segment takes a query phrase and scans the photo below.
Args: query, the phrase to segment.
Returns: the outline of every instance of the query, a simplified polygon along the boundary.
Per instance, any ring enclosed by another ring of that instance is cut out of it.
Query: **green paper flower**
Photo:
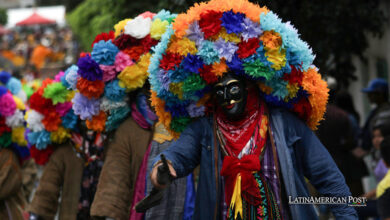
[[[0,148],[5,147],[9,147],[7,146],[11,145],[11,133],[7,132],[6,132],[1,135],[0,136]]]
[[[187,117],[181,117],[179,118],[173,118],[171,122],[170,126],[173,131],[181,133],[186,127],[189,123],[190,123],[191,119]]]
[[[55,105],[58,103],[64,103],[67,99],[69,92],[63,84],[59,82],[55,82],[47,86],[44,90],[43,97],[48,98],[46,99],[51,99],[54,105]]]
[[[253,62],[247,62],[243,64],[244,70],[246,73],[247,74],[255,78],[263,77],[267,80],[271,79],[272,77],[275,73],[272,69],[266,66],[258,59],[257,59]]]

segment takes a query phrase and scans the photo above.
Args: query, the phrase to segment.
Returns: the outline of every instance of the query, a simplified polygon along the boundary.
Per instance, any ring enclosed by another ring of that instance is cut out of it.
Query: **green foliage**
[[[112,11],[114,1],[98,0],[87,0],[82,3],[66,17],[69,24],[73,31],[78,37],[84,50],[90,51],[90,46],[96,35],[102,32],[106,32],[112,29],[113,25],[117,22]]]
[[[8,20],[7,12],[6,9],[0,8],[0,24],[2,25],[6,25]]]

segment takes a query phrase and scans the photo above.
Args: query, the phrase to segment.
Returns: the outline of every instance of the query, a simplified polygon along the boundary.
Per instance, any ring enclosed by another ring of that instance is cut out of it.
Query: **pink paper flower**
[[[16,104],[11,94],[10,93],[6,93],[0,97],[0,115],[5,116],[5,117],[13,115],[16,109]]]
[[[99,65],[101,70],[103,71],[103,76],[102,80],[105,82],[112,80],[114,78],[115,78],[117,71],[116,73],[115,66],[111,65],[110,66],[104,65]]]
[[[116,54],[114,66],[115,64],[115,70],[118,72],[120,72],[128,66],[130,66],[134,64],[135,63],[131,60],[130,56],[125,53],[121,52],[120,51],[117,55]]]
[[[62,117],[66,115],[68,111],[72,108],[72,103],[70,102],[66,102],[64,103],[60,103],[55,106],[56,110],[59,114]]]

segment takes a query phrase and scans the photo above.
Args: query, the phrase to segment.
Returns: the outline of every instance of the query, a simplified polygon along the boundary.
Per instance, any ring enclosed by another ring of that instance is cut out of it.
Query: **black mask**
[[[214,94],[218,105],[222,109],[226,116],[228,118],[232,120],[237,120],[241,118],[245,110],[247,98],[246,84],[244,80],[237,76],[232,73],[228,73],[217,83],[215,84],[214,89]]]

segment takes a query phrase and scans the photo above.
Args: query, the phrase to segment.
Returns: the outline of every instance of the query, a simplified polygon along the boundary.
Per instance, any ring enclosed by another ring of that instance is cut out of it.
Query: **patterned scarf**
[[[144,94],[140,93],[137,96],[136,101],[132,103],[131,107],[132,109],[131,115],[138,125],[145,129],[150,129],[154,123],[157,119],[157,117],[153,111],[150,108],[147,102],[147,98]]]
[[[90,212],[90,207],[94,198],[95,193],[97,188],[98,180],[101,170],[103,166],[104,148],[104,142],[105,136],[99,133],[97,134],[93,132],[88,131],[84,138],[79,134],[72,134],[72,139],[75,144],[75,149],[77,153],[78,157],[83,158],[85,162],[85,165],[83,170],[80,193],[78,209],[77,219],[91,219]]]

